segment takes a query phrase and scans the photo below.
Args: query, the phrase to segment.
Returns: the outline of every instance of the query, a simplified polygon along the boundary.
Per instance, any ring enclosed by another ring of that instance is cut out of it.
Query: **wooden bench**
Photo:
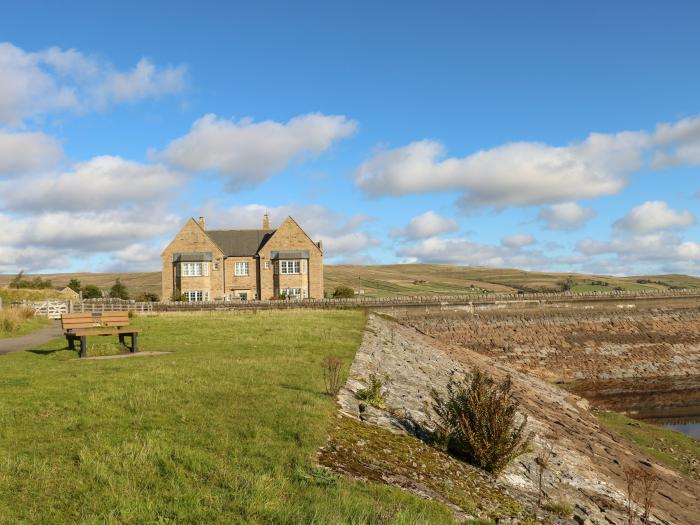
[[[130,352],[137,353],[137,336],[142,330],[129,327],[129,319],[127,310],[122,312],[100,312],[70,313],[61,315],[61,324],[70,350],[75,350],[75,341],[80,340],[80,357],[87,357],[87,336],[101,336],[118,335],[120,344],[126,345],[125,337],[130,335],[131,341]]]

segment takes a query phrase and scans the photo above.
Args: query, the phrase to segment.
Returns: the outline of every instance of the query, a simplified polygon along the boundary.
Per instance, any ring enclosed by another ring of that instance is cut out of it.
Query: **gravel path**
[[[62,335],[62,331],[59,322],[55,322],[50,326],[46,327],[26,335],[12,338],[0,339],[0,355],[18,351],[28,350],[44,344]]]

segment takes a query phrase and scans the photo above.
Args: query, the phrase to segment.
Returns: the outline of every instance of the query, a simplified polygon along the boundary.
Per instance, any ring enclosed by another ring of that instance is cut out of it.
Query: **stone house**
[[[261,229],[231,230],[207,230],[204,217],[189,220],[162,253],[162,300],[168,300],[176,296],[184,295],[188,301],[231,300],[255,300],[285,297],[289,299],[324,298],[322,241],[314,242],[291,217],[287,217],[277,229],[270,228],[269,216],[265,213]]]

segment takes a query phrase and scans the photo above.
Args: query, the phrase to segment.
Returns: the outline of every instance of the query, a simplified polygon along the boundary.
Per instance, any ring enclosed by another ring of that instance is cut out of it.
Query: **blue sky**
[[[696,2],[589,2],[578,5],[561,2],[422,2],[294,2],[220,3],[134,2],[97,6],[92,2],[67,2],[38,8],[23,4],[3,8],[0,25],[0,195],[0,272],[158,269],[160,249],[187,217],[205,215],[214,227],[257,227],[266,208],[276,222],[291,213],[312,236],[324,239],[329,262],[389,263],[413,261],[623,274],[677,272],[700,274],[699,232],[700,192],[700,8]]]

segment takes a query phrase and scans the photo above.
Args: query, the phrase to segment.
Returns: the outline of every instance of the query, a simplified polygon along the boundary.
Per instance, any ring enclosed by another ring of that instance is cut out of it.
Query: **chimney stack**
[[[262,224],[262,229],[265,230],[271,230],[269,216],[267,212],[266,212],[263,217]]]
[[[201,228],[205,230],[206,230],[206,220],[204,216],[200,216],[198,222]]]

